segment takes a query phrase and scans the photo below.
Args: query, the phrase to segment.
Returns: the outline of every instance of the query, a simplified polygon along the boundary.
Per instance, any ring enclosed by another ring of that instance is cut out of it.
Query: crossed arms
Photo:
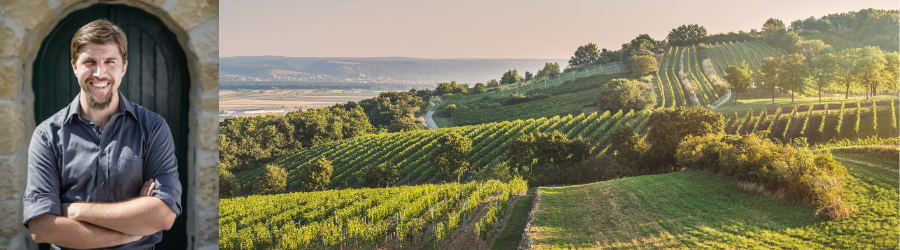
[[[156,183],[152,179],[144,183],[139,197],[127,201],[112,203],[63,203],[61,211],[62,216],[46,213],[35,219],[29,221],[28,226],[34,241],[40,243],[52,243],[59,246],[70,248],[99,248],[120,245],[136,241],[147,235],[170,229],[176,217],[176,213],[161,199],[151,196]]]

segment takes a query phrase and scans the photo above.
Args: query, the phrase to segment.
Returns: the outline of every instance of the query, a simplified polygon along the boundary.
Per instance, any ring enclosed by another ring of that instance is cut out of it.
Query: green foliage
[[[234,175],[230,171],[226,170],[226,166],[220,164],[218,172],[219,178],[219,197],[226,197],[234,196],[240,193],[241,187]]]
[[[645,163],[652,168],[659,169],[676,163],[675,154],[677,146],[688,136],[700,136],[712,133],[724,133],[724,119],[721,114],[715,113],[708,109],[699,107],[675,107],[655,110],[650,116],[648,122],[650,129],[647,138],[653,157]]]
[[[466,160],[466,154],[471,149],[472,141],[469,137],[462,136],[454,132],[450,132],[442,136],[439,141],[437,150],[431,159],[432,164],[441,172],[445,172],[448,176],[452,173],[456,175],[459,178],[468,169],[470,164]]]
[[[654,73],[658,70],[659,65],[655,57],[648,55],[644,55],[640,56],[633,56],[628,59],[627,64],[627,72],[633,77],[638,77]]]
[[[542,69],[537,71],[536,75],[534,76],[535,78],[546,77],[552,77],[550,78],[557,77],[560,73],[560,67],[558,63],[551,63],[547,62]]]
[[[542,99],[550,97],[550,95],[546,94],[539,94],[531,96],[528,96],[515,94],[513,95],[512,95],[501,104],[504,106],[513,105],[528,102]]]
[[[749,89],[752,79],[751,75],[749,71],[749,66],[744,62],[739,66],[733,65],[729,65],[725,72],[725,79],[731,89],[736,93],[745,93]],[[733,97],[736,103],[737,98]]]
[[[514,176],[510,172],[509,166],[505,164],[501,163],[494,163],[490,164],[481,170],[476,172],[473,177],[473,180],[480,182],[484,181],[493,180],[497,180],[503,182],[507,182],[513,180]]]
[[[683,46],[697,43],[706,37],[707,33],[706,28],[697,24],[692,24],[690,25],[682,25],[678,27],[671,30],[668,34],[667,39],[670,44],[678,46]]]
[[[496,87],[500,85],[500,83],[495,79],[490,79],[492,80],[488,81],[487,87]]]
[[[506,72],[502,75],[500,82],[501,85],[510,84],[511,84],[523,81],[525,79],[518,73],[517,69],[513,69]]]
[[[849,216],[850,211],[842,200],[843,188],[842,181],[846,179],[846,168],[835,162],[830,153],[826,152],[815,155],[808,148],[795,148],[787,145],[783,146],[766,139],[761,139],[755,133],[744,136],[731,136],[711,135],[699,137],[691,137],[677,148],[678,163],[685,167],[698,167],[716,172],[739,180],[759,183],[771,191],[783,194],[786,199],[794,201],[804,201],[816,208],[816,214],[823,213],[832,219],[840,219]]]
[[[652,108],[656,103],[656,94],[644,83],[628,79],[620,78],[611,81],[601,87],[599,97],[599,106],[608,110],[627,110],[631,109],[638,110]]]
[[[598,60],[600,55],[597,45],[593,43],[589,43],[578,47],[574,54],[568,62],[570,67],[575,67],[581,65],[590,63]]]
[[[626,124],[616,128],[612,133],[610,140],[610,146],[615,148],[613,155],[618,164],[623,167],[634,169],[646,170],[645,168],[646,164],[642,164],[642,159],[649,149],[649,145],[647,145],[639,134],[635,133],[631,125]]]
[[[366,167],[360,170],[358,178],[359,186],[364,187],[374,188],[389,187],[398,180],[399,176],[397,168],[394,164],[382,163],[377,165],[373,164]]]
[[[568,169],[585,160],[590,152],[590,145],[585,140],[578,138],[571,140],[564,134],[554,130],[549,133],[536,132],[523,135],[518,137],[508,145],[507,154],[512,172],[524,175],[529,180],[539,183],[567,183],[575,179],[579,171],[572,171]]]
[[[373,132],[373,128],[362,108],[356,106],[352,107],[348,106],[341,107],[321,108],[314,108],[303,111],[290,112],[282,116],[273,115],[229,118],[219,123],[219,163],[229,167],[225,170],[233,171],[231,168],[253,163],[264,165],[274,158],[301,148],[311,147],[338,140],[351,138]]]
[[[282,168],[272,165],[265,165],[265,172],[263,181],[257,183],[254,189],[254,193],[259,195],[266,194],[271,194],[280,193],[285,191],[286,184],[286,180],[287,172]]]
[[[485,89],[485,85],[486,84],[478,82],[480,83],[476,83],[473,89],[473,94],[477,94],[484,93]]]
[[[898,129],[897,120],[896,116],[897,118],[895,107],[894,99],[891,99],[890,105],[891,121],[891,126],[892,130],[896,131]]]
[[[531,72],[527,71],[525,73],[525,81],[529,81],[532,80],[533,76],[533,74]]]
[[[358,105],[363,108],[372,125],[378,127],[389,127],[394,124],[402,128],[409,118],[413,118],[414,114],[420,112],[427,103],[419,96],[413,93],[404,91],[402,92],[391,91],[387,92],[383,92],[377,97],[369,99],[361,100]],[[443,94],[442,90],[435,90],[435,94]],[[351,107],[355,105],[351,102],[344,107]],[[451,83],[445,86],[459,86]]]
[[[300,169],[300,174],[298,177],[303,190],[313,191],[314,190],[323,190],[327,188],[331,180],[331,176],[333,172],[332,162],[324,158],[320,158],[319,160],[309,163],[305,167]]]

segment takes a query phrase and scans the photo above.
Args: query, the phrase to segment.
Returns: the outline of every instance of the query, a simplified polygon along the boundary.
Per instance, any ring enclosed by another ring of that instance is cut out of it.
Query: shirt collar
[[[134,109],[133,104],[124,97],[121,92],[117,91],[117,96],[118,94],[120,100],[116,114],[130,113],[136,119],[137,117],[134,113]],[[66,119],[63,123],[69,123],[73,116],[78,116],[80,119],[81,117],[79,113],[80,103],[80,92],[74,99],[67,107],[68,113]]]

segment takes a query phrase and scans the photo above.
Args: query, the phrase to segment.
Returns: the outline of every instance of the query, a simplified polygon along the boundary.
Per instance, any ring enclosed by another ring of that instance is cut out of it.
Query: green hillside
[[[708,249],[737,248],[743,249],[766,248],[836,249],[858,248],[898,249],[898,194],[897,183],[898,147],[888,146],[832,148],[837,160],[849,169],[851,176],[847,184],[844,198],[854,213],[847,219],[831,221],[813,215],[812,209],[803,205],[785,201],[769,195],[757,193],[751,187],[706,172],[688,171],[628,178],[582,185],[539,188],[541,202],[530,231],[534,236],[534,248],[603,248],[620,249],[663,248]],[[870,152],[859,156],[859,151]]]
[[[331,176],[331,188],[352,187],[357,185],[358,173],[363,167],[385,163],[397,166],[401,181],[397,184],[408,184],[424,182],[436,182],[440,179],[451,179],[437,170],[429,160],[436,150],[437,138],[447,133],[454,132],[472,139],[472,147],[467,160],[477,171],[490,164],[504,162],[507,157],[506,145],[520,135],[537,132],[559,131],[571,138],[583,137],[592,145],[591,154],[596,156],[608,154],[609,132],[623,124],[630,124],[638,131],[645,131],[644,125],[651,111],[647,110],[638,112],[633,111],[612,113],[608,112],[559,117],[522,120],[430,130],[422,130],[400,133],[389,133],[363,136],[338,141],[300,150],[279,158],[271,163],[287,170],[287,191],[298,191],[299,185],[298,176],[302,173],[301,168],[312,162],[322,158],[332,161],[334,171]],[[243,193],[251,193],[254,186],[264,178],[265,168],[255,168],[235,173],[243,188]]]

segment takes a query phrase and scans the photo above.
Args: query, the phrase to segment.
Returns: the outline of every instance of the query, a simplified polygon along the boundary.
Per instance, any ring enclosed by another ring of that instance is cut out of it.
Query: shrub
[[[659,169],[666,166],[676,164],[675,155],[677,146],[688,136],[700,136],[713,133],[724,133],[724,120],[721,114],[716,113],[706,108],[696,107],[678,107],[674,108],[669,108],[659,109],[652,113],[648,119],[647,123],[650,128],[647,137],[647,142],[650,146],[649,152],[652,152],[645,162],[650,168]]]
[[[501,163],[495,163],[487,166],[482,169],[474,174],[473,179],[476,181],[498,180],[503,182],[507,182],[513,179],[514,176],[510,172],[508,165]]]
[[[377,165],[369,165],[361,169],[359,173],[358,180],[360,186],[365,187],[376,188],[389,187],[398,180],[399,176],[397,166],[385,163]]]
[[[610,138],[610,147],[616,148],[613,154],[615,159],[620,166],[637,170],[647,170],[642,163],[643,155],[648,151],[649,147],[644,141],[639,134],[635,133],[630,124],[624,124],[614,130]]]
[[[264,174],[261,181],[257,182],[254,193],[257,194],[271,194],[283,192],[285,190],[287,173],[283,168],[272,165],[266,165]]]
[[[219,175],[219,193],[220,197],[227,197],[236,195],[240,193],[240,185],[234,175],[230,171],[226,170],[225,166],[220,164],[218,173]]]
[[[656,103],[656,97],[654,92],[644,83],[632,80],[621,78],[611,80],[608,84],[603,85],[600,90],[599,103],[601,109],[616,110],[626,110],[631,109],[638,110],[652,108]]]
[[[324,190],[329,185],[333,169],[331,162],[321,157],[319,160],[312,162],[308,164],[300,170],[301,172],[298,176],[303,190]]]
[[[810,149],[774,143],[771,139],[764,139],[755,134],[724,136],[717,134],[695,137],[689,137],[678,147],[676,156],[679,164],[684,167],[709,170],[738,180],[759,183],[771,192],[778,194],[791,201],[806,202],[816,209],[816,215],[823,214],[833,219],[845,218],[850,214],[849,210],[842,201],[843,181],[847,175],[846,169],[835,161],[829,151],[815,156]]]
[[[532,96],[527,96],[519,94],[514,94],[504,101],[502,105],[505,106],[513,105],[542,99],[549,97],[551,96],[547,94],[539,94]]]

